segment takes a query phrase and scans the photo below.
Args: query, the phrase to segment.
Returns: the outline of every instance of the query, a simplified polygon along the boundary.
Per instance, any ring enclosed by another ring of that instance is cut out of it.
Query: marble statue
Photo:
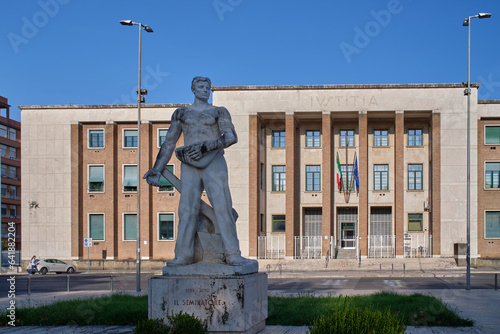
[[[195,77],[192,81],[191,89],[194,94],[194,103],[189,106],[176,109],[172,116],[170,126],[153,167],[143,177],[150,185],[159,186],[159,181],[162,174],[175,185],[181,194],[178,212],[179,222],[175,250],[175,258],[167,262],[167,267],[172,267],[192,264],[197,261],[195,251],[195,237],[200,234],[200,222],[207,217],[215,225],[215,229],[220,235],[221,250],[222,254],[221,261],[233,266],[243,265],[247,260],[241,256],[236,230],[237,213],[232,207],[232,201],[228,183],[228,170],[224,155],[224,149],[236,143],[238,139],[228,110],[223,107],[214,106],[208,103],[211,90],[211,82],[209,78],[203,77]],[[181,162],[181,178],[180,183],[165,167],[174,151],[177,157]],[[205,190],[213,209],[201,200],[202,191]],[[184,139],[184,146],[175,149],[176,144],[182,132]]]

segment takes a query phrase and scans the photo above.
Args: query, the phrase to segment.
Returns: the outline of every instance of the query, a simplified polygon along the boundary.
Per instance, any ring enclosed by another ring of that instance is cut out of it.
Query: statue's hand
[[[143,177],[143,179],[146,179],[147,183],[153,186],[159,187],[159,182],[161,175],[162,174],[153,169],[148,170]]]
[[[202,144],[196,143],[197,144],[193,144],[186,147],[186,152],[188,157],[193,160],[197,161],[198,160],[202,157],[203,154],[202,149]]]

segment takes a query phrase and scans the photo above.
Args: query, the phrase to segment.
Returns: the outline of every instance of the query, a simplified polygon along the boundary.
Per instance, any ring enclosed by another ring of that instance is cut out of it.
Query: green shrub
[[[404,334],[406,330],[406,326],[401,318],[391,314],[389,310],[377,310],[370,306],[365,308],[361,308],[351,305],[348,298],[346,297],[342,306],[336,310],[320,317],[316,318],[309,327],[310,334],[333,334],[337,333],[348,334],[374,334],[378,333],[399,334]]]
[[[192,334],[208,334],[206,322],[202,322],[195,316],[181,312],[177,314],[167,314],[169,325],[163,323],[163,319],[149,319],[140,321],[134,330],[134,333],[139,334],[183,334],[187,333]]]

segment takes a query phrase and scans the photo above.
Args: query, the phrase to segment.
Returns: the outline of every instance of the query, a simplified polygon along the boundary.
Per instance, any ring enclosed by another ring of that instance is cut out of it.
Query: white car
[[[76,271],[76,267],[72,264],[68,264],[60,260],[54,259],[39,259],[37,263],[37,267],[39,272],[44,275],[49,272],[64,273],[72,274]],[[27,268],[27,272],[31,274],[31,263],[29,263]],[[36,270],[33,269],[33,273],[36,273]]]

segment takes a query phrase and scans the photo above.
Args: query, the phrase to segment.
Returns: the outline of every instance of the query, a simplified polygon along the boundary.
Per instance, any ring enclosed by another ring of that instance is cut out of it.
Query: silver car
[[[48,272],[65,273],[71,274],[76,271],[76,267],[72,264],[68,264],[60,260],[54,259],[39,259],[37,265],[38,271],[45,276]],[[27,268],[27,272],[31,274],[31,263],[29,263]],[[37,273],[34,269],[32,273]]]

